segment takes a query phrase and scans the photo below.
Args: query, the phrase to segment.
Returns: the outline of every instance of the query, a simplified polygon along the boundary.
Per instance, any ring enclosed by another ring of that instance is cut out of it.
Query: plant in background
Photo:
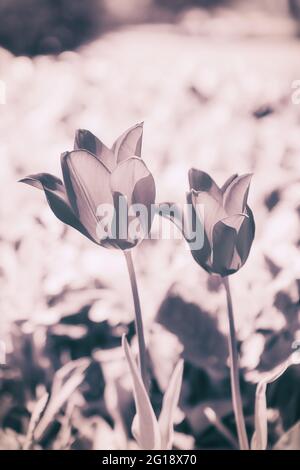
[[[0,44],[10,51],[14,54],[28,56],[43,54],[52,54],[59,53],[65,50],[71,50],[91,38],[101,30],[103,26],[104,9],[102,0],[86,0],[84,4],[81,0],[66,0],[54,2],[51,0],[4,0],[0,2],[0,15],[3,21],[3,25],[0,31]]]
[[[75,137],[74,151],[62,153],[61,160],[63,181],[47,172],[28,176],[20,181],[43,190],[49,205],[58,219],[76,229],[92,241],[101,246],[109,248],[120,249],[124,253],[131,283],[135,312],[135,321],[139,347],[139,364],[144,383],[147,389],[148,385],[146,358],[146,351],[141,310],[135,272],[130,250],[138,244],[150,231],[152,222],[150,209],[155,200],[155,183],[152,175],[141,158],[143,123],[139,123],[127,130],[116,140],[111,149],[107,147],[95,136],[87,130],[78,130]],[[113,217],[109,222],[99,210],[103,207],[113,208]],[[129,211],[133,205],[146,207],[147,211],[135,212]],[[128,223],[134,224],[137,229],[133,234],[128,232]]]
[[[36,443],[40,442],[49,427],[58,413],[71,396],[73,392],[77,389],[84,379],[84,375],[90,364],[89,360],[85,358],[81,358],[70,362],[66,364],[56,372],[51,388],[50,394],[46,393],[42,395],[36,403],[31,416],[26,437],[23,446],[23,450],[30,450]]]

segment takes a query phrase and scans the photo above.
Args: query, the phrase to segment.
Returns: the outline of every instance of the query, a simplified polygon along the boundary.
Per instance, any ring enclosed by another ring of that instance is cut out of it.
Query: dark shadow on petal
[[[241,258],[242,266],[246,262],[254,239],[255,233],[255,223],[253,214],[249,206],[246,206],[246,212],[249,217],[246,217],[240,228],[237,238],[236,248]]]
[[[137,181],[134,187],[132,195],[132,204],[140,204],[144,206],[147,214],[142,214],[141,214],[140,219],[142,226],[146,227],[146,231],[149,235],[154,217],[154,212],[152,209],[152,207],[155,203],[156,190],[154,178],[150,172],[149,175]],[[145,215],[146,219],[147,220],[143,220],[144,215]]]
[[[233,174],[235,175],[230,176],[225,182],[221,188],[221,192],[224,193],[226,190],[234,180],[235,179],[238,177],[238,174]]]
[[[89,131],[84,129],[78,129],[75,135],[74,150],[86,150],[96,155],[97,153],[97,137]],[[99,149],[101,154],[101,142],[100,144],[100,148]]]
[[[237,234],[236,230],[220,221],[216,223],[213,229],[213,256],[212,271],[219,274],[223,276],[234,273],[238,269],[233,269],[232,265],[234,250],[236,243],[237,238]]]
[[[149,198],[149,204],[155,201],[155,185],[153,177],[151,173],[142,159],[138,157],[131,157],[118,164],[114,171],[110,174],[110,187],[112,192],[118,192],[126,196],[128,205],[146,202]],[[137,185],[140,181],[142,183]],[[143,185],[144,181],[146,185]]]
[[[39,174],[30,175],[20,180],[19,181],[40,189],[42,189],[46,188],[50,190],[54,190],[64,191],[63,183],[60,179],[55,176],[48,173],[37,173]]]
[[[202,234],[197,234],[196,227],[197,229],[196,221],[198,217],[192,203],[192,197],[191,193],[187,193],[187,202],[192,209],[188,213],[189,217],[192,219],[184,221],[184,235],[191,250],[192,255],[196,262],[205,270],[210,273],[211,271],[211,265],[210,261],[211,251],[211,247],[205,229]],[[197,237],[204,237],[203,241],[203,245],[201,249],[193,249],[192,247],[195,240],[195,232]]]
[[[107,237],[101,240],[101,245],[110,248],[119,249],[123,251],[131,249],[135,247],[141,240],[138,239],[134,240],[133,239],[129,240],[128,237],[128,226],[130,222],[128,215],[128,207],[126,198],[123,194],[116,192],[113,193],[114,213],[113,218],[111,222],[111,226],[109,228],[109,232]]]
[[[113,228],[113,233],[114,237],[113,237],[115,241],[119,241],[123,242],[128,240],[128,208],[127,201],[126,197],[122,194],[118,192],[113,192],[113,199],[115,211],[113,221],[112,220]],[[116,244],[119,246],[119,243]]]
[[[88,232],[75,215],[72,210],[62,199],[58,197],[52,192],[45,189],[45,194],[49,205],[52,210],[58,219],[64,223],[74,228],[80,232],[92,241],[97,243]]]
[[[112,151],[107,147],[91,132],[84,129],[80,129],[76,131],[74,146],[74,150],[85,150],[93,154],[106,165],[109,170],[112,171],[116,164],[116,160]]]
[[[220,202],[222,201],[222,195],[220,189],[213,179],[206,172],[193,168],[189,170],[188,176],[190,188],[191,190],[207,192],[217,200]]]
[[[133,204],[143,204],[148,207],[155,203],[156,191],[155,182],[153,177],[150,172],[149,175],[144,177],[137,181],[134,187],[132,195],[132,200]]]

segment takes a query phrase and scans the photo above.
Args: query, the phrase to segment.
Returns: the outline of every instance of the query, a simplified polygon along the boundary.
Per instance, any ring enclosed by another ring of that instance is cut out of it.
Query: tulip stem
[[[143,323],[140,302],[135,271],[133,263],[132,256],[130,251],[124,251],[124,255],[126,260],[128,270],[131,286],[134,305],[135,313],[135,327],[138,341],[139,353],[139,366],[143,382],[148,393],[149,387],[148,375],[147,366],[147,356],[144,335]]]
[[[233,407],[236,423],[239,442],[240,450],[249,450],[249,445],[247,436],[244,416],[239,381],[239,365],[237,344],[234,320],[233,307],[228,277],[224,277],[222,279],[226,291],[228,312],[229,330],[229,347],[230,369],[231,388]]]

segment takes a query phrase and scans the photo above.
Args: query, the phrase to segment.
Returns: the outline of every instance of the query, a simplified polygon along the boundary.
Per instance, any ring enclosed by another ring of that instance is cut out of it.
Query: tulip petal
[[[57,192],[64,198],[66,197],[65,189],[61,180],[55,176],[48,173],[40,173],[38,174],[30,175],[24,178],[19,181],[40,189],[47,189],[52,191]]]
[[[245,214],[234,214],[236,215],[226,217],[223,219],[222,220],[223,223],[228,226],[235,229],[237,233],[238,233],[244,221],[247,217]]]
[[[199,205],[203,206],[204,210],[204,228],[208,238],[209,242],[212,243],[212,233],[214,225],[219,221],[227,217],[227,215],[222,205],[212,196],[209,193],[200,191],[201,192],[197,192],[192,190],[192,202],[197,214],[200,219],[203,217],[200,211],[200,207],[196,207]]]
[[[224,208],[228,215],[233,215],[239,213],[243,213],[246,207],[248,195],[252,174],[248,174],[237,177],[233,180],[226,189],[224,193],[224,197],[223,202]]]
[[[209,193],[213,197],[222,205],[222,194],[220,189],[218,186],[210,176],[210,175],[203,171],[193,168],[190,169],[188,174],[189,180],[190,189],[195,191],[199,191]]]
[[[234,216],[230,216],[222,220],[222,222],[230,227],[234,228],[236,231],[238,233],[242,225],[247,217],[245,214],[238,214]],[[238,251],[236,246],[235,246],[231,263],[231,268],[232,270],[237,271],[242,265],[241,258]]]
[[[98,219],[97,216],[97,209],[102,204],[107,204],[112,206],[113,202],[109,186],[109,171],[103,163],[92,154],[86,151],[80,150],[62,153],[61,161],[63,176],[67,194],[72,208],[76,215],[95,241],[98,241],[97,230]]]
[[[39,173],[41,174],[31,175],[19,181],[43,190],[47,199],[49,205],[56,217],[64,223],[74,228],[93,241],[90,235],[80,221],[76,216],[73,211],[68,200],[64,185],[60,179],[52,175],[45,173]]]
[[[155,185],[153,177],[142,159],[133,156],[121,162],[112,173],[110,179],[110,184],[112,192],[119,192],[126,196],[129,204],[143,204],[147,205],[155,203]]]
[[[203,267],[206,271],[210,272],[210,268],[208,262],[211,251],[209,242],[206,234],[202,228],[203,226],[201,221],[199,221],[191,200],[191,193],[187,193],[188,210],[183,211],[181,207],[175,203],[169,202],[161,203],[156,206],[156,213],[174,223],[174,224],[182,234],[186,240],[191,250],[193,256],[196,262]],[[202,246],[199,248],[195,246],[196,238],[202,241]],[[199,233],[196,223],[197,218],[201,225],[201,233]]]
[[[118,163],[132,156],[141,157],[141,153],[143,132],[143,122],[137,124],[133,126],[127,130],[117,139],[113,145],[112,150],[116,158]]]
[[[193,203],[192,205],[192,193],[187,193],[187,203],[192,206],[192,212],[189,212],[189,219],[192,218],[192,220],[187,220],[188,223],[184,222],[184,234],[189,244],[191,251],[192,255],[196,262],[208,272],[210,273],[211,271],[210,257],[211,253],[211,246],[206,233],[204,229],[204,236],[203,245],[201,249],[193,249],[191,242],[192,236],[191,236],[194,225],[195,227],[194,221],[194,217],[198,217],[197,216]],[[186,227],[188,224],[188,228]]]
[[[110,181],[111,191],[122,194],[126,197],[129,210],[132,205],[140,205],[144,207],[144,209],[139,218],[145,233],[149,233],[151,228],[153,215],[152,206],[155,202],[155,192],[156,194],[154,178],[143,161],[137,157],[132,157],[121,162],[111,174]]]
[[[212,268],[210,259],[211,251],[211,246],[207,238],[206,233],[204,236],[204,243],[203,248],[199,249],[192,249],[191,247],[191,252],[194,259],[199,265],[209,273],[213,272],[212,271]]]
[[[174,430],[174,417],[179,400],[182,382],[183,370],[184,363],[181,359],[176,366],[174,371],[171,377],[168,387],[164,396],[162,406],[161,413],[158,421],[160,429],[161,439],[161,450],[168,450],[172,449],[173,438]]]
[[[130,347],[124,334],[122,340],[122,345],[131,374],[133,385],[133,391],[137,415],[134,421],[134,426],[135,436],[141,449],[148,450],[156,450],[160,449],[160,433],[158,423],[151,404],[136,363],[131,351]]]
[[[113,152],[102,143],[94,134],[87,130],[83,129],[77,130],[75,135],[74,150],[85,150],[95,155],[98,159],[102,161],[111,172],[116,165],[116,159]]]
[[[224,193],[228,187],[238,176],[238,174],[233,174],[235,175],[230,176],[225,182],[221,188],[221,191],[223,195]]]
[[[253,214],[248,205],[246,208],[246,213],[248,217],[245,218],[238,232],[236,247],[238,253],[241,259],[243,265],[246,261],[248,257],[254,238],[255,234],[255,224]]]
[[[149,171],[148,174],[140,179],[136,181],[133,189],[132,196],[132,202],[135,204],[142,204],[150,208],[155,202],[156,191],[154,178]]]
[[[236,242],[237,236],[236,230],[232,227],[226,224],[222,220],[216,223],[213,229],[213,254],[212,271],[221,275],[224,276],[234,273],[238,268],[232,264]]]

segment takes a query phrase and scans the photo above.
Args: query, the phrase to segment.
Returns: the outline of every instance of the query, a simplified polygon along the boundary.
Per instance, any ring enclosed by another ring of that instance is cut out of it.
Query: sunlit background
[[[151,0],[60,0],[2,0],[0,6],[0,158],[0,332],[2,363],[0,367],[0,449],[21,447],[35,403],[55,383],[61,402],[45,429],[40,428],[36,448],[109,449],[135,447],[130,429],[134,411],[131,383],[120,345],[122,333],[126,333],[135,349],[132,298],[123,254],[98,247],[53,217],[42,193],[16,182],[29,173],[48,172],[61,176],[59,154],[72,148],[76,128],[88,128],[109,145],[128,127],[144,120],[143,158],[154,175],[157,187],[157,200],[183,202],[188,189],[187,170],[192,166],[209,172],[220,185],[233,173],[254,172],[249,199],[257,225],[256,238],[247,264],[231,280],[240,348],[242,389],[248,432],[252,435],[255,385],[261,376],[289,356],[294,340],[300,340],[299,309],[300,247],[300,105],[293,99],[295,80],[300,80],[300,1]],[[230,393],[225,297],[218,278],[206,274],[194,261],[183,240],[144,241],[134,252],[153,377],[152,394],[154,407],[158,412],[168,379],[180,354],[185,360],[184,379],[176,423],[175,448],[234,448],[235,442],[219,428],[219,420],[236,437]],[[268,389],[270,446],[300,417],[300,368],[295,366]],[[67,376],[78,363],[79,367],[71,386]],[[70,387],[62,393],[63,383]],[[64,365],[63,373],[54,375]]]

